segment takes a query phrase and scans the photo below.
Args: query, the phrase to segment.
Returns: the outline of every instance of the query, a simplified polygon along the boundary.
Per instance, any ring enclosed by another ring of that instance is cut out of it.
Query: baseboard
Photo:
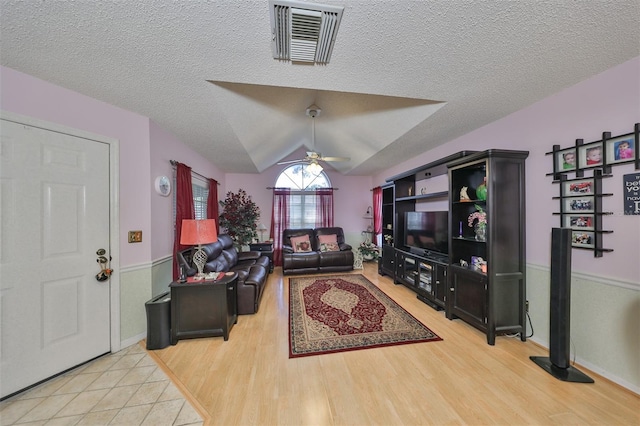
[[[144,339],[146,339],[146,331],[145,333],[141,333],[137,335],[127,339],[120,342],[120,350],[128,347],[138,343],[139,342]]]

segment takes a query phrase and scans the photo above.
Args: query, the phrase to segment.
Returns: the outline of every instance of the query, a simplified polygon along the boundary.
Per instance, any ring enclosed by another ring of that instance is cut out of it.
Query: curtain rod
[[[289,188],[283,188],[271,187],[267,187],[265,188],[269,190],[278,189],[291,189]],[[339,188],[333,188],[329,187],[331,188],[317,188],[320,189],[326,189],[339,190]]]
[[[191,171],[192,173],[208,181],[210,178],[194,171],[192,169]],[[171,160],[169,161],[173,168],[175,169],[178,163],[179,162],[175,160]],[[216,179],[216,181],[219,186],[220,184]]]

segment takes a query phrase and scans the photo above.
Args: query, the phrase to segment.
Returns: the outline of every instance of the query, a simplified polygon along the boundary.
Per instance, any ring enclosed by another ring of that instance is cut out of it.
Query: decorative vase
[[[370,253],[365,253],[367,254],[363,254],[364,261],[365,260],[373,260],[374,256],[374,255]]]
[[[474,227],[475,237],[476,241],[483,241],[483,243],[486,239],[486,224],[482,223],[476,223]]]

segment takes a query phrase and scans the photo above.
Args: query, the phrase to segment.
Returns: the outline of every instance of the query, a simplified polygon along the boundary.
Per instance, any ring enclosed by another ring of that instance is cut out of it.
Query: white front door
[[[109,144],[2,119],[0,125],[0,397],[6,396],[95,357],[110,351],[110,280],[100,282],[95,278],[101,267],[97,262],[97,250],[104,249],[108,259],[110,246]]]

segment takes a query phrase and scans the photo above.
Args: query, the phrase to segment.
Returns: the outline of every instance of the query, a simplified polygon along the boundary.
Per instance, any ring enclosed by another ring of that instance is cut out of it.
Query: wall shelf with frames
[[[595,257],[602,257],[604,252],[610,252],[614,250],[603,247],[603,235],[614,232],[609,230],[603,230],[602,217],[613,213],[609,212],[603,212],[602,203],[602,198],[613,195],[609,193],[602,193],[602,179],[612,175],[604,174],[602,169],[594,169],[592,177],[581,177],[574,179],[568,179],[566,174],[560,174],[558,179],[553,181],[560,185],[560,196],[552,198],[560,200],[560,211],[553,214],[560,216],[560,227],[571,228],[572,232],[572,247],[580,249],[593,250]]]

